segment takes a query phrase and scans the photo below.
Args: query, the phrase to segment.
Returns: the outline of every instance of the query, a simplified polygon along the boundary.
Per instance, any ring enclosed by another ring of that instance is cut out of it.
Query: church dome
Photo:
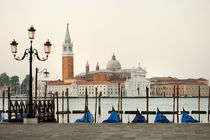
[[[115,56],[113,53],[112,59],[107,63],[107,67],[105,67],[109,70],[117,70],[121,69],[121,65],[119,61],[117,61]]]

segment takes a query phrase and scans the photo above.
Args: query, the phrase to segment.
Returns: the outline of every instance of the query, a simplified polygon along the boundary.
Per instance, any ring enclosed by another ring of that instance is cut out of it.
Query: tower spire
[[[113,53],[112,60],[116,60],[115,53]]]
[[[62,61],[62,78],[64,82],[64,80],[73,79],[74,77],[74,58],[73,49],[73,45],[71,41],[69,30],[69,25],[67,22],[67,25],[65,37],[63,45]]]
[[[65,42],[69,42],[70,44],[71,40],[69,30],[69,23],[67,23],[67,26],[65,38]]]
[[[99,65],[97,61],[96,70],[97,72],[99,69]]]

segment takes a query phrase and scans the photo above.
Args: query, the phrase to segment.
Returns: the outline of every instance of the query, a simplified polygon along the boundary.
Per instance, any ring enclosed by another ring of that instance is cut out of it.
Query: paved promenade
[[[111,140],[210,140],[210,124],[70,124],[44,123],[40,123],[42,124],[34,125],[12,124],[0,124],[0,140],[14,140],[18,139],[23,140],[40,140],[38,139],[49,140],[57,139],[61,140],[65,139],[72,140]]]

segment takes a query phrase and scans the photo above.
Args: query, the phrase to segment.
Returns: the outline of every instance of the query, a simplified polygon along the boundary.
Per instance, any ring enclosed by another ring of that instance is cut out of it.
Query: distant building
[[[107,69],[101,69],[100,70],[99,65],[97,62],[96,69],[97,70],[90,71],[89,65],[87,61],[86,68],[86,72],[81,73],[76,75],[75,78],[75,79],[89,81],[102,81],[119,82],[124,82],[126,79],[131,77],[131,75],[132,69],[121,69],[121,65],[119,61],[116,58],[114,53],[110,61],[108,61],[106,68]]]
[[[47,92],[48,92],[52,91],[53,93],[58,92],[58,96],[62,96],[62,92],[64,95],[65,96],[67,96],[66,90],[68,87],[68,96],[73,97],[85,97],[85,90],[87,89],[88,98],[89,97],[95,97],[96,95],[96,87],[99,95],[100,93],[102,97],[118,97],[118,83],[104,82],[106,81],[96,82],[91,82],[75,80],[70,81],[72,82],[64,83],[63,81],[57,82],[49,82],[48,85]]]
[[[47,82],[47,93],[53,93],[58,92],[59,96],[62,96],[62,93],[64,93],[64,96],[67,96],[66,90],[68,87],[68,96],[75,97],[85,97],[85,91],[86,87],[89,97],[95,97],[95,91],[97,87],[99,93],[101,93],[103,97],[117,97],[119,92],[119,86],[122,87],[123,96],[145,96],[145,92],[146,86],[149,86],[149,82],[146,79],[146,71],[140,67],[136,69],[122,69],[120,62],[116,58],[114,53],[112,57],[108,62],[105,69],[100,69],[98,61],[95,70],[92,71],[91,72],[88,61],[85,68],[86,70],[85,72],[78,74],[74,77],[74,73],[73,46],[70,35],[69,30],[67,25],[66,33],[63,46],[62,61],[62,81],[53,81]],[[43,95],[44,90],[39,90],[41,95]],[[135,87],[135,91],[132,90],[131,87]],[[126,82],[126,87],[124,86]],[[138,88],[138,92],[136,91]]]
[[[150,90],[150,82],[147,78],[146,80],[146,70],[142,69],[140,66],[137,68],[132,70],[131,74],[131,78],[127,79],[125,82],[125,96],[130,97],[146,96],[146,88],[147,86]],[[149,92],[150,94],[150,91]]]
[[[47,97],[50,92],[51,94],[51,91],[47,92],[46,91],[47,86],[46,85],[47,81],[39,80],[38,79],[37,86],[37,97],[44,97],[45,95],[45,91],[47,95],[46,95]],[[35,80],[32,85],[32,93],[35,98]]]
[[[150,90],[150,94],[153,96],[161,96],[172,97],[174,93],[174,86],[175,88],[175,93],[177,93],[177,85],[179,85],[178,90],[179,88],[179,96],[185,97],[189,97],[198,96],[198,90],[200,86],[200,95],[204,97],[209,96],[209,81],[205,79],[199,78],[201,79],[181,79],[169,77],[152,77],[154,78],[150,78],[151,83]]]
[[[68,24],[67,25],[67,26],[65,38],[63,45],[62,61],[62,80],[64,81],[69,79],[73,79],[74,77],[74,60],[73,56],[74,58],[73,49],[73,44],[71,40],[69,31]]]

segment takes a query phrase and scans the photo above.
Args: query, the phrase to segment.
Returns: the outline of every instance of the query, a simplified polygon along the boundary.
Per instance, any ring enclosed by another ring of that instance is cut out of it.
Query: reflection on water
[[[112,105],[117,111],[118,103],[118,99],[116,98],[102,98],[101,101],[101,113],[100,117],[97,113],[97,122],[100,123],[109,117],[108,111],[112,109]],[[149,110],[152,111],[156,111],[157,107],[162,111],[172,111],[173,99],[171,98],[150,98],[149,101]],[[137,107],[140,111],[145,111],[146,109],[146,99],[144,98],[124,98],[122,101],[123,107],[123,111],[130,110],[136,111]],[[196,98],[180,98],[179,101],[179,110],[182,110],[183,107],[187,111],[198,110],[198,99]],[[75,110],[84,110],[85,100],[84,98],[71,98],[70,97],[69,104],[70,111]],[[94,117],[95,111],[95,99],[91,97],[88,101],[88,106],[90,111],[93,115]],[[201,106],[200,104],[201,110],[207,111],[208,109],[208,98],[201,98]],[[84,115],[82,114],[70,114],[70,122],[73,123],[76,119],[80,118]],[[135,115],[133,115],[123,114],[123,123],[128,123],[128,117],[131,122]],[[201,122],[206,123],[207,121],[207,114],[202,115],[201,113]],[[153,123],[154,119],[155,119],[155,115],[149,115],[149,123]],[[59,111],[63,110],[62,109],[62,99],[59,99]],[[67,101],[68,100],[64,99],[64,110],[67,110]],[[0,110],[2,110],[2,98],[0,98]],[[190,114],[196,119],[198,119],[198,115],[196,114]],[[68,122],[67,121],[67,115],[64,115],[64,123]],[[172,115],[166,115],[169,120],[172,120]],[[59,121],[61,124],[62,120],[62,115],[59,115]],[[5,110],[7,110],[7,98],[5,101]],[[181,122],[181,115],[179,115],[179,122]],[[5,117],[7,117],[7,114],[5,114]],[[175,117],[175,123],[176,121],[176,115]],[[56,108],[56,103],[55,106]]]

